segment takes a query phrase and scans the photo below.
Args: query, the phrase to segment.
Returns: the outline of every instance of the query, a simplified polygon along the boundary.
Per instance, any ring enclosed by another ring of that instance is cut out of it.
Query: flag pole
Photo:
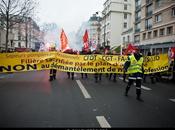
[[[121,42],[120,53],[121,56],[122,54],[122,48],[123,46]]]

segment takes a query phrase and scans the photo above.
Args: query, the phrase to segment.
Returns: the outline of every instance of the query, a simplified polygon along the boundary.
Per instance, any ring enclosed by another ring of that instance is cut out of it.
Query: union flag
[[[84,36],[83,37],[84,49],[87,50],[89,49],[89,40],[88,31],[86,29]]]
[[[68,40],[66,35],[63,29],[62,28],[61,37],[60,35],[61,45],[61,51],[63,52],[68,49],[70,49],[69,45],[68,44]]]

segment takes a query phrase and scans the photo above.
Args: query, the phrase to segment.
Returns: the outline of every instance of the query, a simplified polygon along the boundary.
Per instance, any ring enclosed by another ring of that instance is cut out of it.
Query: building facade
[[[123,16],[124,23],[126,24],[127,22],[128,24],[127,26],[125,25],[124,30],[122,33],[122,38],[121,36],[122,40],[121,38],[122,42],[122,46],[125,48],[126,48],[128,44],[133,43],[134,43],[134,29],[135,13],[135,1],[133,0],[129,1],[127,0],[123,2],[127,3],[129,2],[130,7],[131,5],[131,12],[125,12]]]
[[[37,51],[39,48],[41,41],[42,43],[42,37],[41,39],[42,33],[43,32],[41,32],[39,27],[33,19],[29,17],[25,18],[24,22],[17,24],[13,27],[12,32],[14,35],[14,48],[25,48],[31,50]]]
[[[135,0],[136,4],[135,17],[135,32],[134,36],[135,44],[141,48],[145,54],[150,51],[154,54],[163,53],[167,53],[169,49],[170,48],[175,46],[175,1],[173,0]]]
[[[102,45],[105,46],[110,46],[111,48],[116,47],[121,45],[122,43],[123,42],[121,37],[123,32],[127,31],[132,26],[130,20],[131,22],[132,16],[131,18],[132,7],[132,3],[131,5],[132,0],[106,0],[104,4],[104,8],[102,12],[102,22],[101,33]]]
[[[42,32],[41,32],[39,27],[33,19],[29,17],[25,17],[22,22],[17,22],[16,20],[14,26],[9,29],[9,36],[8,51],[14,51],[22,48],[28,50],[32,50],[37,51],[43,38],[41,37]],[[0,49],[1,51],[5,51],[6,33],[5,29],[1,25],[0,32]],[[2,20],[1,22],[3,22]]]
[[[89,38],[89,43],[91,47],[91,50],[95,50],[96,48],[100,46],[101,40],[100,42],[100,38],[101,28],[100,30],[101,26],[101,22],[102,18],[100,16],[96,16],[99,14],[93,14],[92,18],[91,16],[88,22],[88,26]]]

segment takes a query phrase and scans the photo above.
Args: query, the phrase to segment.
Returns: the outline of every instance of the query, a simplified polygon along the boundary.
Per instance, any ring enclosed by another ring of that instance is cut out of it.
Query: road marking
[[[80,80],[76,80],[77,83],[81,90],[83,94],[86,99],[90,99],[91,97],[83,85]]]
[[[141,88],[148,91],[153,90],[150,88],[146,87],[142,85]],[[136,86],[136,83],[133,84]]]
[[[169,99],[170,101],[175,102],[175,99]]]
[[[153,90],[150,88],[146,87],[142,85],[141,88],[148,91]],[[123,80],[122,76],[121,78],[120,76],[119,79]],[[127,79],[126,82],[129,82]],[[136,83],[133,84],[136,86]]]
[[[151,91],[153,89],[143,86],[142,84],[141,88],[148,91]]]
[[[110,124],[108,123],[104,116],[97,116],[96,118],[99,123],[102,129],[103,128],[111,128]]]
[[[123,77],[119,77],[120,80],[123,80]],[[129,80],[127,79],[124,80],[127,82],[129,82]]]

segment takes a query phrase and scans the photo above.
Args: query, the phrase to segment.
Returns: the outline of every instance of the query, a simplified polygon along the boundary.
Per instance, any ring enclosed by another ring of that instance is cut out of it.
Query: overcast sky
[[[102,11],[103,7],[103,4],[105,0],[38,0],[39,2],[39,8],[38,6],[39,11],[37,12],[39,12],[38,16],[40,20],[40,24],[46,22],[54,22],[58,24],[58,26],[64,28],[64,30],[68,33],[73,31],[77,31],[77,29],[81,26],[82,22],[87,21],[93,13],[97,12],[98,11]]]

